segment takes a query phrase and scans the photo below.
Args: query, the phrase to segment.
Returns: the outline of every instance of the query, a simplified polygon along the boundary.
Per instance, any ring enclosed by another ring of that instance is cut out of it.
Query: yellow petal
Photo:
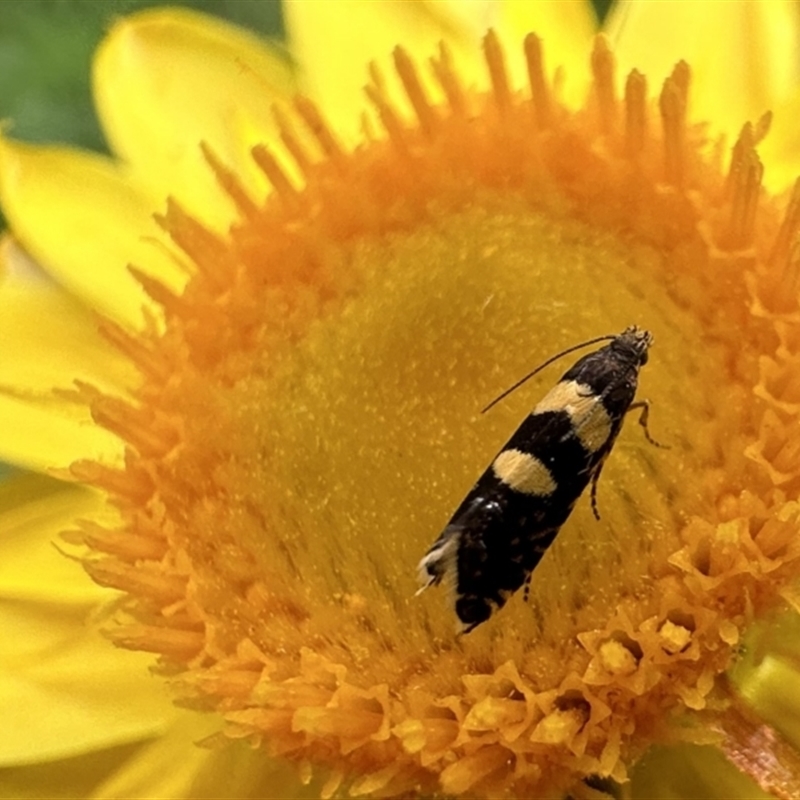
[[[75,460],[97,454],[111,463],[119,461],[123,450],[119,441],[93,424],[88,410],[84,405],[54,393],[53,388],[71,389],[75,379],[85,380],[101,389],[117,392],[131,383],[131,367],[98,333],[96,319],[88,309],[49,280],[9,236],[0,243],[0,304],[4,310],[0,317],[0,339],[4,344],[4,356],[0,363],[0,407],[6,427],[0,441],[0,459],[24,468],[44,471],[56,467],[65,467]]]
[[[349,0],[333,3],[288,0],[283,7],[292,50],[302,65],[304,90],[318,103],[334,129],[349,142],[358,141],[360,113],[368,106],[361,88],[368,82],[367,64],[374,59],[388,79],[392,52],[400,42],[420,68],[420,77],[428,90],[433,86],[427,61],[443,39],[451,48],[457,68],[466,85],[479,81],[483,86],[489,82],[480,57],[479,38],[486,29],[477,23],[487,17],[487,3],[463,4],[461,14],[450,13],[454,5],[431,2],[368,2]],[[397,94],[399,107],[409,109]],[[464,7],[474,14],[462,12]]]
[[[348,140],[357,141],[359,115],[366,105],[361,89],[368,81],[366,64],[375,61],[386,75],[394,71],[389,69],[391,53],[399,42],[414,57],[423,84],[434,97],[440,93],[432,79],[427,58],[436,51],[440,41],[445,41],[453,53],[455,64],[466,85],[488,86],[489,80],[478,43],[489,27],[495,28],[508,53],[506,66],[511,85],[524,86],[528,80],[522,46],[526,33],[535,32],[543,39],[548,76],[565,66],[567,75],[563,98],[574,105],[583,99],[588,82],[587,44],[597,27],[589,2],[582,0],[549,0],[533,3],[522,0],[507,2],[469,2],[368,3],[355,0],[330,4],[290,0],[283,5],[292,47],[304,69],[304,87],[321,106],[330,122]],[[394,98],[400,108],[409,109],[400,96]]]
[[[0,703],[4,709],[3,724],[0,728],[0,766],[38,762],[65,757],[157,735],[162,732],[174,714],[164,684],[147,672],[152,659],[144,655],[114,649],[97,631],[88,631],[79,619],[60,620],[41,616],[40,625],[66,627],[63,644],[51,652],[40,652],[23,663],[16,662],[10,667],[0,667]],[[38,632],[27,617],[24,635],[36,636]]]
[[[292,95],[294,84],[286,61],[253,35],[217,19],[188,10],[172,8],[147,11],[118,20],[97,51],[93,67],[93,86],[98,113],[112,149],[135,169],[156,196],[173,195],[202,220],[220,230],[233,218],[233,206],[221,193],[199,147],[204,140],[224,162],[235,169],[256,198],[267,191],[267,184],[248,155],[251,147],[270,138],[274,129],[270,108],[272,100]]]
[[[3,421],[3,435],[0,439],[0,460],[19,467],[43,472],[53,469],[63,469],[75,460],[87,458],[111,464],[120,463],[123,450],[121,441],[95,424],[84,406],[78,403],[72,403],[56,398],[37,398],[26,396],[19,397],[0,392],[0,417]]]
[[[39,604],[88,605],[106,601],[114,594],[93,583],[78,564],[62,555],[54,546],[61,532],[73,526],[77,518],[96,518],[105,512],[105,499],[99,493],[41,476],[24,474],[7,479],[0,484],[0,597],[4,606],[8,602],[34,602]],[[5,636],[0,641],[0,649],[11,645],[28,647],[31,643],[15,641]]]
[[[634,67],[648,76],[651,86],[658,86],[680,58],[689,61],[692,70],[691,113],[695,119],[713,120],[715,127],[729,134],[737,134],[744,120],[755,120],[768,110],[773,110],[796,85],[800,74],[800,12],[794,0],[760,0],[756,2],[657,2],[633,0],[616,5],[607,26],[623,76]]]
[[[64,148],[32,146],[0,138],[0,203],[17,238],[50,275],[90,306],[120,322],[133,327],[141,325],[141,307],[151,303],[127,269],[132,263],[174,288],[181,284],[183,277],[167,251],[155,241],[161,234],[151,216],[153,209],[112,162],[100,156]]]
[[[77,800],[85,799],[101,780],[118,768],[142,744],[130,743],[111,748],[93,751],[74,757],[30,765],[14,766],[0,769],[0,800]]]
[[[219,721],[184,712],[163,735],[142,749],[117,772],[95,790],[91,797],[104,800],[157,797],[161,800],[191,798],[190,791],[205,763],[213,758],[212,751],[197,747],[195,742],[212,734],[219,726]],[[242,774],[233,772],[226,776],[233,783]],[[205,796],[217,796],[215,792]]]
[[[269,798],[273,800],[297,800],[320,796],[319,785],[303,787],[296,778],[296,771],[284,763],[272,760],[261,751],[256,751],[241,742],[227,744],[222,749],[206,749],[195,745],[197,741],[219,730],[219,721],[213,718],[183,712],[166,733],[141,750],[116,773],[95,790],[91,797],[100,800],[128,800],[132,798],[158,798],[162,800],[192,800],[196,798]]]
[[[764,182],[768,189],[776,193],[785,189],[795,181],[800,173],[800,127],[796,124],[800,114],[800,90],[796,87],[781,104],[775,106],[772,126],[769,133],[759,147],[759,153],[769,168],[765,171]]]
[[[559,67],[564,69],[564,82],[561,97],[570,107],[576,107],[584,100],[589,84],[589,61],[587,54],[591,52],[591,41],[597,31],[597,19],[588,0],[538,0],[534,3],[529,0],[507,0],[499,4],[500,19],[494,24],[505,41],[510,53],[519,53],[521,43],[529,32],[535,32],[542,40],[547,73],[550,78]]]
[[[146,666],[152,660],[143,654],[132,654],[112,648],[89,623],[91,612],[117,595],[93,584],[77,564],[63,557],[53,545],[60,531],[73,525],[75,518],[102,514],[103,504],[96,493],[63,485],[40,476],[27,475],[9,479],[0,486],[0,628],[0,705],[3,709],[3,724],[0,728],[0,767],[64,757],[158,734],[174,714],[160,682],[149,676]]]
[[[133,385],[135,374],[130,365],[99,333],[97,317],[73,297],[47,279],[13,239],[7,237],[0,242],[0,268],[6,267],[6,276],[0,283],[0,339],[4,346],[0,367],[0,387],[13,387],[26,393],[48,396],[53,387],[72,388],[74,379],[86,381],[104,390],[115,391]]]

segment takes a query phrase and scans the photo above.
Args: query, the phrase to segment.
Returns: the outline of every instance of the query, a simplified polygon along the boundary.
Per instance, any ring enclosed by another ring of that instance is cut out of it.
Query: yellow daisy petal
[[[541,38],[550,60],[548,64],[548,75],[552,76],[557,69],[563,68],[565,78],[560,96],[569,107],[575,107],[584,100],[588,85],[587,54],[591,49],[592,37],[597,33],[597,19],[589,3],[582,0],[506,0],[499,4],[499,19],[494,25],[507,42],[521,41],[532,30]]]
[[[61,398],[37,398],[26,396],[14,397],[0,391],[0,417],[3,421],[4,434],[0,441],[0,460],[19,467],[44,472],[54,469],[62,469],[77,460],[87,458],[98,459],[104,463],[118,463],[122,456],[122,443],[115,437],[100,429],[94,424],[83,403],[66,401]]]
[[[495,13],[489,3],[462,4],[460,13],[452,14],[453,4],[430,2],[363,2],[359,0],[346,0],[334,3],[288,0],[283,6],[291,47],[303,69],[303,85],[341,136],[348,142],[356,142],[360,136],[360,117],[367,104],[362,89],[367,81],[364,66],[374,61],[389,81],[396,81],[389,56],[399,41],[423,65],[443,40],[449,46],[465,85],[485,79],[485,67],[476,56],[479,36]],[[419,77],[426,90],[435,92],[429,70],[420,70]],[[399,92],[396,99],[407,109],[406,98]]]
[[[765,176],[765,183],[773,192],[783,190],[800,171],[800,128],[795,122],[800,118],[800,88],[796,87],[778,104],[774,106],[773,122],[770,132],[761,145],[764,159],[776,168]]]
[[[183,9],[154,9],[119,20],[96,53],[93,71],[93,86],[99,116],[112,149],[148,181],[154,196],[174,195],[200,218],[223,230],[233,217],[234,207],[221,195],[199,146],[205,141],[224,162],[235,169],[257,197],[265,193],[267,185],[247,154],[254,144],[268,140],[274,128],[270,110],[271,99],[290,96],[294,92],[291,74],[286,61],[253,35],[208,16]]]
[[[716,129],[735,136],[746,120],[756,121],[765,111],[773,110],[795,87],[800,76],[800,12],[794,0],[760,0],[756,2],[658,2],[632,0],[616,4],[606,27],[623,74],[634,68],[646,74],[655,85],[669,75],[678,59],[690,62],[693,79],[689,112],[696,118],[712,120]]]
[[[319,797],[319,785],[302,786],[293,771],[286,764],[268,759],[243,743],[236,743],[232,747],[208,748],[187,746],[187,742],[196,742],[214,735],[220,726],[215,718],[183,712],[163,736],[144,747],[115,774],[96,788],[91,797],[100,800],[106,800],[156,797],[160,800],[189,800],[212,797],[222,800],[229,797],[238,800],[268,797],[272,800],[296,800]]]
[[[147,673],[147,656],[135,656],[112,648],[88,621],[94,609],[116,597],[115,592],[88,584],[79,565],[64,558],[53,546],[60,530],[72,525],[76,517],[103,517],[104,500],[100,495],[30,474],[5,481],[0,487],[0,628],[0,705],[5,713],[0,731],[0,766],[35,762],[68,756],[158,734],[175,714],[160,683]]]
[[[116,770],[141,747],[141,743],[131,743],[115,747],[96,750],[71,758],[26,765],[8,767],[0,770],[0,800],[85,800],[99,783]]]
[[[13,239],[7,237],[0,244],[0,264],[8,267],[6,277],[0,281],[0,304],[4,310],[0,317],[0,339],[4,344],[3,357],[0,361],[0,389],[10,387],[39,396],[50,396],[54,387],[71,388],[76,379],[88,382],[108,392],[133,385],[134,373],[116,348],[100,335],[98,317],[46,278]]]
[[[112,162],[97,155],[57,147],[36,147],[2,138],[0,142],[0,202],[16,237],[49,274],[93,308],[130,327],[141,327],[142,307],[151,305],[143,290],[127,269],[132,263],[174,288],[180,286],[184,277],[167,251],[155,242],[160,232],[152,216],[153,209]]]
[[[4,709],[3,724],[0,728],[0,766],[40,762],[73,755],[161,734],[176,713],[163,683],[148,673],[149,657],[114,649],[98,632],[86,630],[83,619],[76,617],[62,619],[51,613],[41,615],[38,621],[41,627],[66,627],[65,639],[56,649],[39,651],[24,659],[13,659],[10,665],[0,667],[0,703]],[[37,627],[32,616],[25,616],[20,630],[5,628],[4,634],[36,636]]]
[[[53,545],[61,531],[74,525],[75,518],[97,518],[102,516],[106,501],[103,495],[37,475],[20,475],[0,482],[0,598],[4,603],[25,601],[46,604],[58,603],[83,606],[108,600],[114,594],[87,581],[79,565],[63,557]],[[29,646],[29,642],[14,641],[4,636],[0,646]]]
[[[303,66],[305,86],[340,133],[353,140],[359,136],[358,118],[365,105],[361,88],[365,83],[364,64],[376,62],[392,81],[387,55],[400,40],[411,56],[423,65],[443,40],[448,45],[465,84],[486,83],[485,64],[476,56],[478,42],[487,28],[494,27],[501,39],[510,42],[520,40],[533,29],[543,41],[548,53],[559,55],[546,69],[550,78],[559,67],[565,67],[569,78],[561,88],[563,99],[573,107],[583,100],[588,82],[585,78],[588,46],[596,30],[596,20],[588,3],[581,0],[549,0],[534,3],[518,0],[511,2],[469,2],[364,3],[358,1],[330,4],[290,0],[283,5],[293,49]],[[523,62],[510,59],[506,65],[510,82],[519,86],[527,80]],[[430,69],[421,69],[418,76],[427,91],[437,94]],[[402,106],[406,100],[401,92],[396,98]]]

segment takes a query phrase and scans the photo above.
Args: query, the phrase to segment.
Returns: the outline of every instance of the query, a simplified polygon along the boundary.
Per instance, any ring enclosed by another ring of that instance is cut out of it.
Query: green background
[[[92,53],[106,30],[116,18],[144,8],[167,4],[132,0],[0,0],[0,118],[10,124],[9,131],[16,138],[40,142],[65,142],[96,150],[106,149],[95,115],[90,90],[90,68]],[[170,4],[190,7],[222,17],[271,37],[283,36],[280,0],[195,0]]]

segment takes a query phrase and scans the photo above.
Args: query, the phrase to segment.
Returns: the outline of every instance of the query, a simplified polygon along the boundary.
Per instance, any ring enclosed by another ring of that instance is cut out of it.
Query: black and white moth
[[[639,421],[649,441],[655,444],[647,429],[649,405],[645,399],[634,402],[640,368],[646,364],[653,338],[650,332],[632,325],[618,335],[602,336],[570,348],[554,356],[497,398],[485,411],[558,357],[590,344],[610,340],[605,346],[580,358],[524,420],[468,494],[418,566],[419,592],[443,581],[453,587],[459,631],[464,634],[489,619],[494,610],[501,608],[512,594],[529,581],[532,572],[570,514],[576,502],[591,481],[591,505],[597,520],[596,488],[602,467],[612,448],[628,412],[640,409]]]

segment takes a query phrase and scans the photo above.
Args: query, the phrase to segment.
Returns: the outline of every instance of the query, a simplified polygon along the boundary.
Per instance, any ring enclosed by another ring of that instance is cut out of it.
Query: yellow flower
[[[800,347],[796,248],[800,193],[780,202],[762,190],[763,166],[756,149],[770,125],[761,96],[742,91],[746,124],[731,154],[688,114],[692,69],[680,61],[650,97],[642,72],[615,73],[615,58],[580,4],[537,4],[538,20],[524,17],[531,4],[475,4],[499,32],[485,35],[480,59],[475,19],[440,4],[380,6],[389,17],[340,55],[328,4],[299,3],[287,8],[301,64],[319,66],[303,77],[320,104],[287,98],[294,78],[284,64],[241,31],[184,11],[152,11],[118,22],[97,53],[95,79],[100,115],[118,161],[4,140],[0,146],[0,198],[16,237],[56,283],[36,281],[17,244],[6,242],[1,457],[34,472],[5,485],[0,504],[18,561],[3,560],[3,614],[19,628],[0,676],[9,697],[20,674],[39,717],[4,729],[6,763],[36,763],[161,736],[157,745],[102,762],[94,796],[299,793],[270,755],[295,763],[309,794],[520,796],[594,796],[629,777],[629,768],[655,743],[712,743],[765,787],[792,795],[800,775],[791,761],[797,734],[774,709],[774,678],[796,685],[796,648],[776,649],[768,616],[796,600],[800,525],[796,367]],[[627,428],[607,462],[599,489],[600,523],[583,500],[535,572],[527,604],[520,593],[487,623],[460,639],[442,593],[414,597],[416,564],[492,454],[524,415],[531,393],[523,389],[483,418],[476,410],[544,356],[597,334],[618,332],[633,322],[656,333],[640,391],[652,401],[651,426],[672,449],[656,450]],[[216,712],[202,720],[162,704],[135,657],[74,640],[74,624],[91,610],[116,644],[153,655],[180,703]],[[708,115],[730,130],[713,69],[736,61],[701,38]],[[109,593],[79,581],[47,543],[66,528],[64,546]],[[720,15],[733,30],[743,16],[773,22],[788,5],[756,4]],[[415,42],[357,79],[351,68],[399,42]],[[786,186],[792,149],[775,147],[771,186]],[[355,32],[375,4],[336,4]],[[256,747],[185,751],[189,738],[215,745],[237,738]],[[650,32],[665,15],[630,4],[629,31],[650,12]],[[365,80],[373,115],[352,104],[356,79]],[[764,80],[770,101],[792,107],[791,90]],[[632,50],[620,21],[611,26],[623,63]],[[633,786],[648,797],[650,751]],[[759,758],[762,747],[789,767],[782,772]],[[752,706],[780,730],[752,720]]]

